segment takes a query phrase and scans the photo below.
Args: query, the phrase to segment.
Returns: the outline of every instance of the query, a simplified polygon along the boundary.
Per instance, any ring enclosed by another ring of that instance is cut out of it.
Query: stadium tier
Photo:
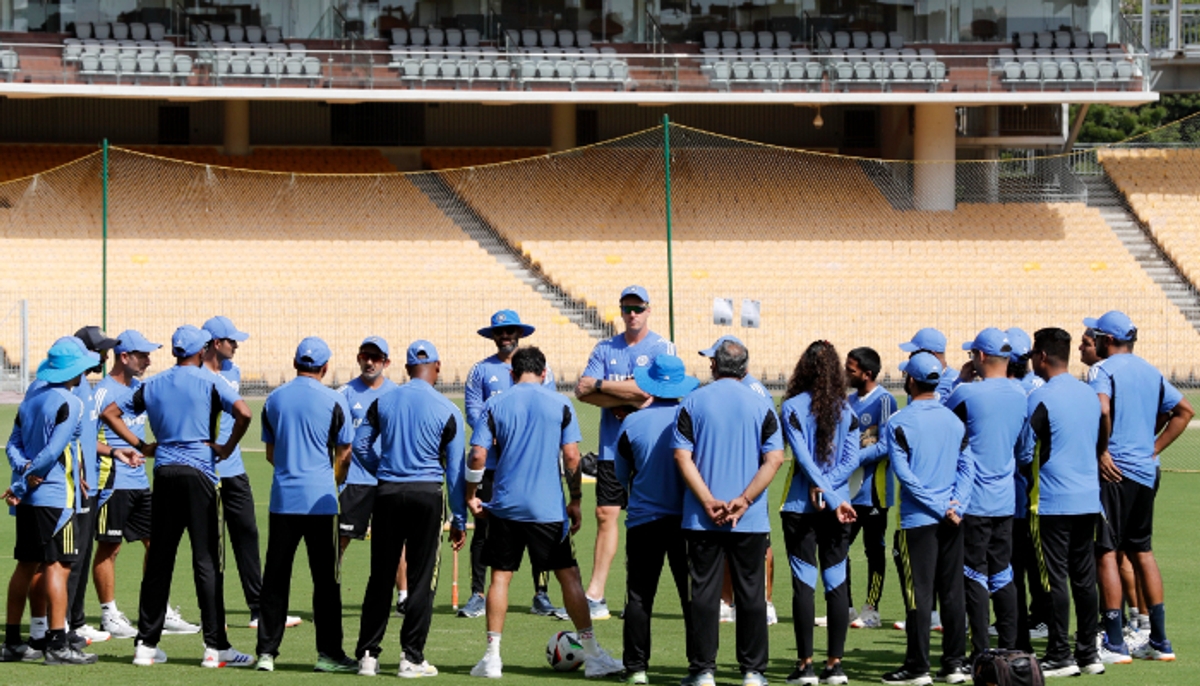
[[[472,363],[495,351],[491,343],[474,334],[497,308],[513,308],[539,329],[533,342],[544,346],[553,367],[581,365],[595,341],[502,266],[431,203],[406,175],[316,176],[253,173],[175,162],[113,149],[108,224],[108,328],[115,332],[134,326],[161,343],[180,322],[197,323],[219,311],[253,335],[236,358],[249,378],[277,384],[289,371],[296,341],[307,335],[324,335],[335,351],[332,370],[343,382],[357,373],[353,353],[366,335],[383,335],[397,348],[417,338],[427,338],[440,348],[446,381],[463,380]],[[101,316],[101,230],[100,161],[96,155],[41,176],[0,186],[0,249],[7,257],[0,283],[5,302],[30,299],[31,350],[44,351],[55,338]],[[0,327],[0,344],[12,363],[20,349],[16,327]]]
[[[1094,209],[1077,202],[961,204],[952,212],[897,210],[856,160],[758,146],[730,145],[723,148],[674,148],[672,175],[676,340],[693,370],[706,373],[701,360],[686,355],[728,332],[743,338],[750,348],[752,370],[773,381],[788,373],[806,342],[823,337],[842,347],[869,345],[880,351],[893,378],[902,354],[895,345],[923,326],[938,326],[954,341],[967,341],[984,326],[1062,326],[1078,333],[1083,317],[1115,308],[1125,309],[1143,328],[1139,351],[1169,373],[1191,374],[1200,355],[1200,335],[1151,280]],[[630,282],[649,287],[655,309],[654,328],[667,332],[668,282],[660,154],[617,143],[541,160],[442,174],[468,204],[566,290],[598,308],[606,318],[619,320],[616,296]],[[743,299],[761,302],[761,328],[738,328]],[[733,300],[734,327],[713,325],[714,298]],[[965,353],[950,351],[949,360],[957,366],[966,360]],[[511,188],[519,186],[522,203],[511,202]]]
[[[426,148],[421,151],[421,160],[423,168],[433,170],[450,169],[511,161],[544,155],[549,151],[543,148]]]
[[[1195,288],[1200,282],[1200,229],[1197,224],[1200,213],[1200,150],[1192,149],[1101,149],[1097,157],[1125,195],[1131,207],[1145,225],[1149,227],[1155,239]]]

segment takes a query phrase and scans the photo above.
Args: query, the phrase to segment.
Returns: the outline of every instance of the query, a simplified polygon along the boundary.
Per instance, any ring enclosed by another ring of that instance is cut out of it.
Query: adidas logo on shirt
[[[352,409],[362,409],[362,407],[360,403],[356,402]]]

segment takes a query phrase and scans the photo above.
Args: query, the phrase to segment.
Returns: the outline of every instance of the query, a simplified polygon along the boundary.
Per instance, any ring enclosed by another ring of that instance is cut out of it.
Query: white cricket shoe
[[[195,634],[201,632],[201,626],[187,622],[181,616],[178,606],[174,607],[168,606],[166,612],[162,633],[167,634]]]
[[[123,612],[117,611],[104,614],[101,620],[101,628],[110,634],[113,639],[123,639],[134,638],[137,634],[137,628],[131,623]]]
[[[618,674],[624,671],[623,663],[609,655],[603,648],[597,648],[597,654],[585,657],[585,676],[589,678],[593,678],[605,676],[613,674]]]
[[[497,679],[502,677],[502,661],[498,653],[486,653],[484,657],[473,667],[470,673],[472,677],[481,677]]]
[[[720,602],[720,610],[719,619],[720,623],[731,623],[735,622],[735,615],[733,606],[727,603],[723,599]]]
[[[437,676],[438,672],[437,668],[431,665],[426,661],[419,663],[413,663],[402,657],[397,676],[403,678],[416,678]]]
[[[89,645],[95,643],[107,641],[112,637],[109,632],[93,627],[87,623],[74,630],[76,634],[82,638],[87,639]]]
[[[378,673],[378,661],[377,657],[371,656],[367,650],[359,661],[359,666],[358,675],[363,676],[376,676]]]
[[[232,647],[222,650],[206,647],[200,667],[207,668],[240,667],[249,667],[255,665],[255,658],[250,655],[243,653]]]
[[[134,666],[151,666],[155,664],[162,664],[168,661],[167,654],[160,648],[142,643],[138,643],[135,649],[135,655],[133,661]]]
[[[766,607],[767,625],[770,626],[779,623],[777,612],[773,602],[768,602]]]

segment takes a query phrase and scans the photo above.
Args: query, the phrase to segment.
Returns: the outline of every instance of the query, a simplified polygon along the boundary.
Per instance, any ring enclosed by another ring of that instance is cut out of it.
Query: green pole
[[[667,245],[668,291],[670,340],[675,341],[675,321],[673,279],[672,215],[671,171],[670,128],[669,114],[663,113],[664,139],[665,193],[666,232]]]
[[[107,255],[108,223],[108,192],[109,170],[109,147],[107,139],[103,139],[102,166],[102,328],[107,331]]]

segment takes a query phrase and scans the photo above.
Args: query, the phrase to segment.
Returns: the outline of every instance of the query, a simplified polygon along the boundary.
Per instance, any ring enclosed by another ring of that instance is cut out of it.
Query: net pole
[[[102,329],[107,330],[107,268],[108,213],[109,152],[108,139],[103,139],[102,148],[102,325]]]
[[[675,341],[675,316],[673,282],[672,217],[671,168],[670,135],[670,126],[669,115],[664,113],[663,117],[664,139],[665,193],[666,239],[667,248],[669,327],[670,340]]]

